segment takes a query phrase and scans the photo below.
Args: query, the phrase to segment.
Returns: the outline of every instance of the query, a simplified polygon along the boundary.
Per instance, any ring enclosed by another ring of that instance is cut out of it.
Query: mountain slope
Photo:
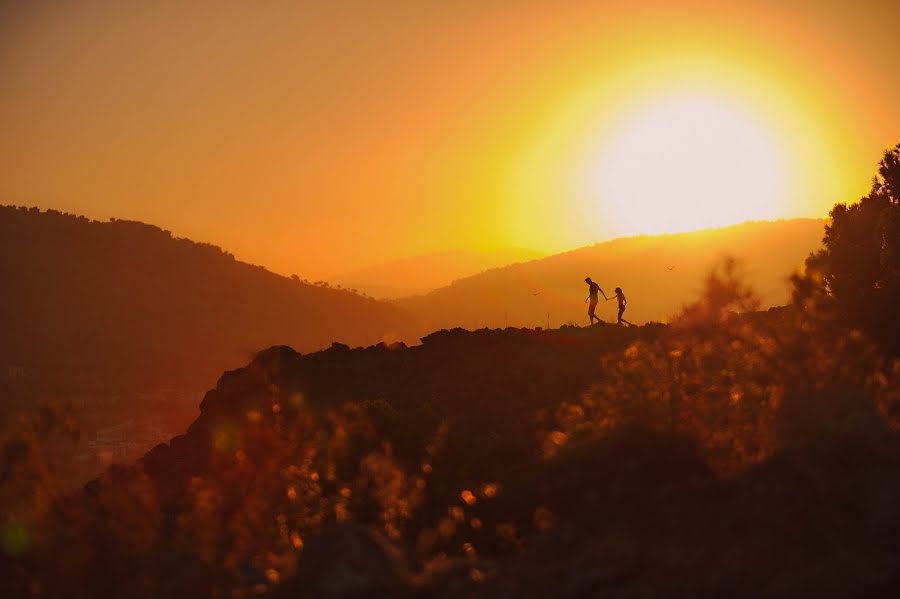
[[[454,251],[438,252],[391,261],[332,277],[334,282],[345,287],[356,288],[370,295],[381,298],[397,298],[418,293],[424,293],[450,284],[456,279],[474,275],[482,271],[540,257],[541,253],[526,249],[511,248],[497,251]]]
[[[255,350],[276,343],[289,343],[305,352],[338,340],[353,344],[371,344],[388,335],[403,335],[409,331],[410,317],[397,307],[347,292],[304,284],[239,261],[217,247],[176,238],[166,231],[143,223],[120,221],[103,223],[56,212],[0,207],[0,278],[5,292],[0,297],[0,365],[23,365],[28,372],[48,385],[59,380],[69,388],[92,385],[161,388],[168,386],[206,387],[224,369],[245,361]]]
[[[709,270],[724,253],[744,260],[749,282],[761,296],[764,306],[782,305],[789,297],[787,278],[822,241],[824,221],[816,219],[799,219],[788,221],[747,223],[724,228],[691,233],[623,238],[528,262],[495,269],[462,280],[424,295],[399,299],[396,303],[412,312],[420,321],[422,330],[459,326],[470,328],[509,326],[555,326],[568,322],[587,324],[585,298],[588,290],[582,280],[590,275],[611,298],[615,287],[622,287],[629,301],[625,318],[635,322],[666,321],[684,304],[695,299]],[[615,320],[615,302],[601,303],[596,313],[605,320]]]

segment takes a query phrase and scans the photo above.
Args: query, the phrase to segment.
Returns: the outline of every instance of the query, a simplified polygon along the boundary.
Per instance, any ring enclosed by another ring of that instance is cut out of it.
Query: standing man
[[[588,314],[590,319],[590,325],[594,325],[594,318],[599,322],[602,320],[594,313],[599,300],[598,296],[598,292],[603,295],[604,299],[608,299],[602,289],[588,277],[585,280],[589,287],[589,294],[585,301],[586,302],[590,301],[588,310]]]

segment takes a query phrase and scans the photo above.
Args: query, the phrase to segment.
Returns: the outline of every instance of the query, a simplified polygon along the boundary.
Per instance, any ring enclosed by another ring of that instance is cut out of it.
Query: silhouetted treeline
[[[48,385],[52,380],[70,388],[88,385],[134,388],[177,386],[206,388],[222,370],[244,362],[253,352],[276,343],[288,343],[304,351],[324,347],[336,340],[354,344],[379,342],[385,334],[402,335],[410,329],[407,316],[398,308],[344,291],[306,284],[239,261],[217,247],[177,238],[155,226],[120,220],[104,223],[53,211],[0,206],[0,331],[0,365],[24,365],[28,375]]]
[[[807,273],[797,280],[797,300],[804,301],[811,289],[822,287],[835,302],[849,322],[862,328],[896,353],[900,353],[900,144],[884,153],[870,192],[856,203],[838,204],[832,209],[823,242],[823,248],[810,256],[806,263]]]

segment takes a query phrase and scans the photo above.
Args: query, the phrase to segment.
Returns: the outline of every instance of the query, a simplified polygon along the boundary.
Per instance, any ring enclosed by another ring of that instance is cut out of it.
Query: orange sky
[[[626,2],[425,2],[27,1],[0,3],[0,202],[54,208],[104,219],[113,216],[158,224],[180,235],[221,245],[241,258],[282,272],[317,278],[388,259],[444,249],[522,247],[552,252],[635,232],[710,226],[743,219],[824,215],[835,201],[853,200],[866,191],[882,149],[900,141],[900,80],[895,41],[900,4],[886,1]]]

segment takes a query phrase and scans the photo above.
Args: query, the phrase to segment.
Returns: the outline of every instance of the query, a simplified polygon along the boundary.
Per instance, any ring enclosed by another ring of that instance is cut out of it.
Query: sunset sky
[[[105,219],[113,216],[156,224],[182,236],[223,246],[242,259],[285,273],[317,278],[391,259],[439,250],[525,247],[550,253],[624,235],[689,230],[749,220],[825,215],[832,204],[864,195],[883,149],[900,141],[900,74],[896,40],[900,5],[897,1],[611,2],[470,2],[104,1],[0,2],[0,204],[39,206]]]

